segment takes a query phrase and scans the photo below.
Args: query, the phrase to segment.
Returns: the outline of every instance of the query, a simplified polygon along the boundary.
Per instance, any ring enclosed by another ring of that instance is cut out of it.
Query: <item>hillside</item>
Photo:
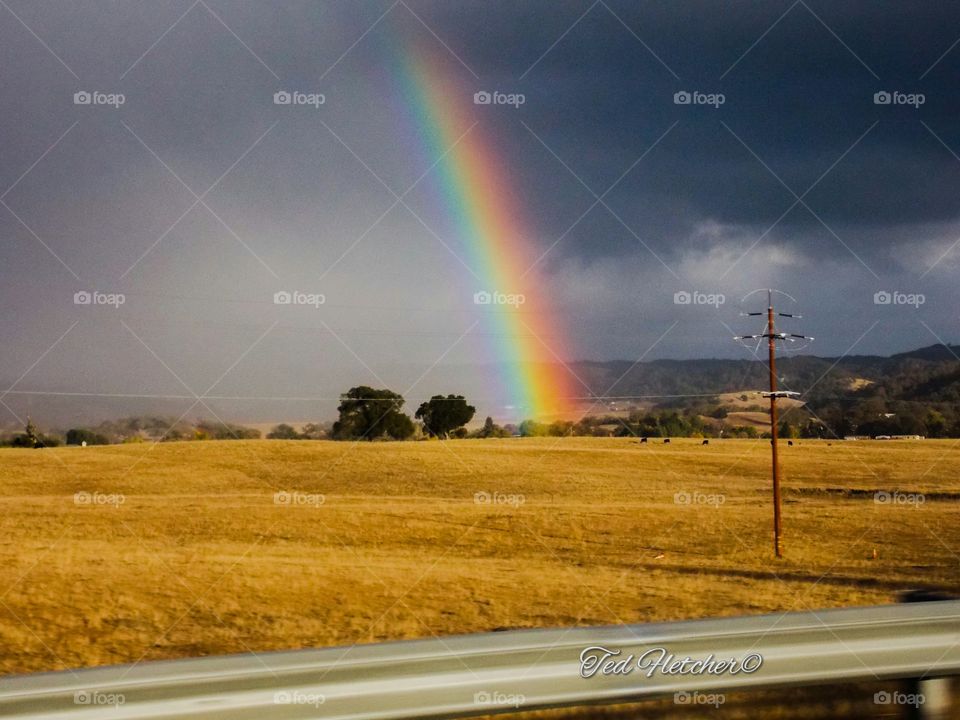
[[[811,355],[782,355],[776,365],[781,388],[798,392],[808,408],[837,435],[856,433],[917,433],[932,436],[960,436],[960,346],[934,345],[887,357],[877,356],[818,357]],[[754,360],[698,359],[677,360],[663,359],[634,363],[627,361],[581,361],[569,364],[571,369],[598,397],[619,399],[604,403],[585,403],[581,411],[592,414],[612,413],[652,407],[693,411],[699,403],[730,404],[720,395],[764,390],[768,385],[768,369],[763,355]],[[94,396],[37,395],[31,397],[26,411],[48,428],[67,427],[133,416],[178,417],[184,409],[172,401],[148,398],[124,400]],[[276,405],[244,403],[242,418],[221,412],[220,417],[229,422],[275,424],[292,418],[278,417]],[[317,420],[334,419],[336,403],[332,400],[322,405],[299,408]],[[20,425],[11,418],[0,424],[0,431],[20,431]],[[757,411],[757,407],[730,407],[730,411]],[[462,368],[461,375],[468,380],[475,368]],[[751,395],[745,405],[756,405],[761,399]],[[475,370],[492,374],[486,365]],[[198,408],[197,416],[204,416],[203,408]]]
[[[852,355],[840,358],[805,355],[777,357],[778,379],[783,388],[800,392],[809,400],[842,396],[851,390],[886,380],[911,377],[940,382],[955,383],[960,369],[960,346],[934,345],[889,357]],[[697,359],[683,360],[656,360],[635,364],[621,361],[576,363],[572,366],[594,389],[609,387],[605,395],[619,396],[672,395],[739,392],[748,388],[765,389],[769,380],[765,355],[756,360]],[[953,380],[943,380],[953,372]]]
[[[814,356],[787,356],[777,359],[777,373],[781,389],[796,391],[806,404],[803,411],[796,411],[784,418],[800,426],[810,423],[823,426],[827,432],[817,431],[822,436],[840,436],[851,434],[919,434],[933,437],[960,436],[960,346],[934,345],[889,357],[871,356],[851,356],[840,358],[821,358]],[[735,419],[738,408],[724,395],[768,388],[768,369],[764,360],[701,360],[656,360],[631,366],[626,363],[582,363],[582,370],[600,387],[611,387],[605,394],[661,408],[694,408],[705,403],[701,396],[715,395],[713,401],[728,407]],[[761,402],[752,395],[747,403]]]

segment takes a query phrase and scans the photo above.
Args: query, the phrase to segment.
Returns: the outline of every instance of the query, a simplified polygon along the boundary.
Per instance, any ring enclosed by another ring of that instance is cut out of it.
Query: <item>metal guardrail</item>
[[[76,720],[122,718],[144,720],[202,719],[259,720],[414,718],[436,718],[644,699],[686,691],[710,692],[846,681],[947,676],[960,673],[960,600],[642,625],[503,632],[315,650],[254,654],[160,662],[0,678],[0,718]],[[738,659],[746,664],[739,672],[666,674],[638,666],[661,657],[660,648],[679,659]],[[615,673],[605,674],[592,662],[604,654],[599,648],[620,653],[611,660],[634,656]],[[757,653],[763,662],[751,671],[757,661],[743,660]]]

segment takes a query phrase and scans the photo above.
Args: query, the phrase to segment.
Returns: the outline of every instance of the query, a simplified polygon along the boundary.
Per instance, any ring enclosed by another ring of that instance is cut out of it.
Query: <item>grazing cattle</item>
[[[670,438],[666,438],[665,440],[664,438],[664,444],[669,444],[670,442]]]
[[[647,439],[646,437],[642,437],[639,442],[642,444],[646,444],[647,443]]]
[[[793,442],[792,440],[788,440],[788,446],[793,446]]]
[[[702,445],[709,445],[709,440],[705,439],[702,441]]]

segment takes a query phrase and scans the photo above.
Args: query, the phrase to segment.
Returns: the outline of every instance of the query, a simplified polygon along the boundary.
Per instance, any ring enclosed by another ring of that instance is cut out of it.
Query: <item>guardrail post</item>
[[[953,717],[952,678],[939,677],[912,679],[905,682],[906,695],[913,695],[922,700],[918,703],[913,705],[905,705],[905,717],[911,720],[948,720]],[[910,590],[900,594],[899,601],[906,603],[951,600],[958,599],[954,596],[944,592],[929,590]]]

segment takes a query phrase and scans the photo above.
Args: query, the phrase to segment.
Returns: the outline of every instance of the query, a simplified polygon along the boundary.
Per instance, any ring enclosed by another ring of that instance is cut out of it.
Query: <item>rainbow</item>
[[[440,208],[455,229],[456,237],[445,238],[483,283],[477,290],[525,296],[523,305],[493,304],[484,314],[485,335],[494,339],[491,349],[497,365],[504,369],[499,397],[506,401],[503,415],[518,419],[554,419],[568,415],[576,389],[570,374],[559,361],[567,354],[561,329],[555,320],[533,266],[539,251],[530,241],[532,235],[503,157],[478,116],[478,110],[497,110],[473,105],[473,93],[443,71],[455,60],[448,56],[435,57],[427,50],[414,44],[400,58],[401,97],[419,136],[423,153],[432,162],[443,156],[429,176]]]

